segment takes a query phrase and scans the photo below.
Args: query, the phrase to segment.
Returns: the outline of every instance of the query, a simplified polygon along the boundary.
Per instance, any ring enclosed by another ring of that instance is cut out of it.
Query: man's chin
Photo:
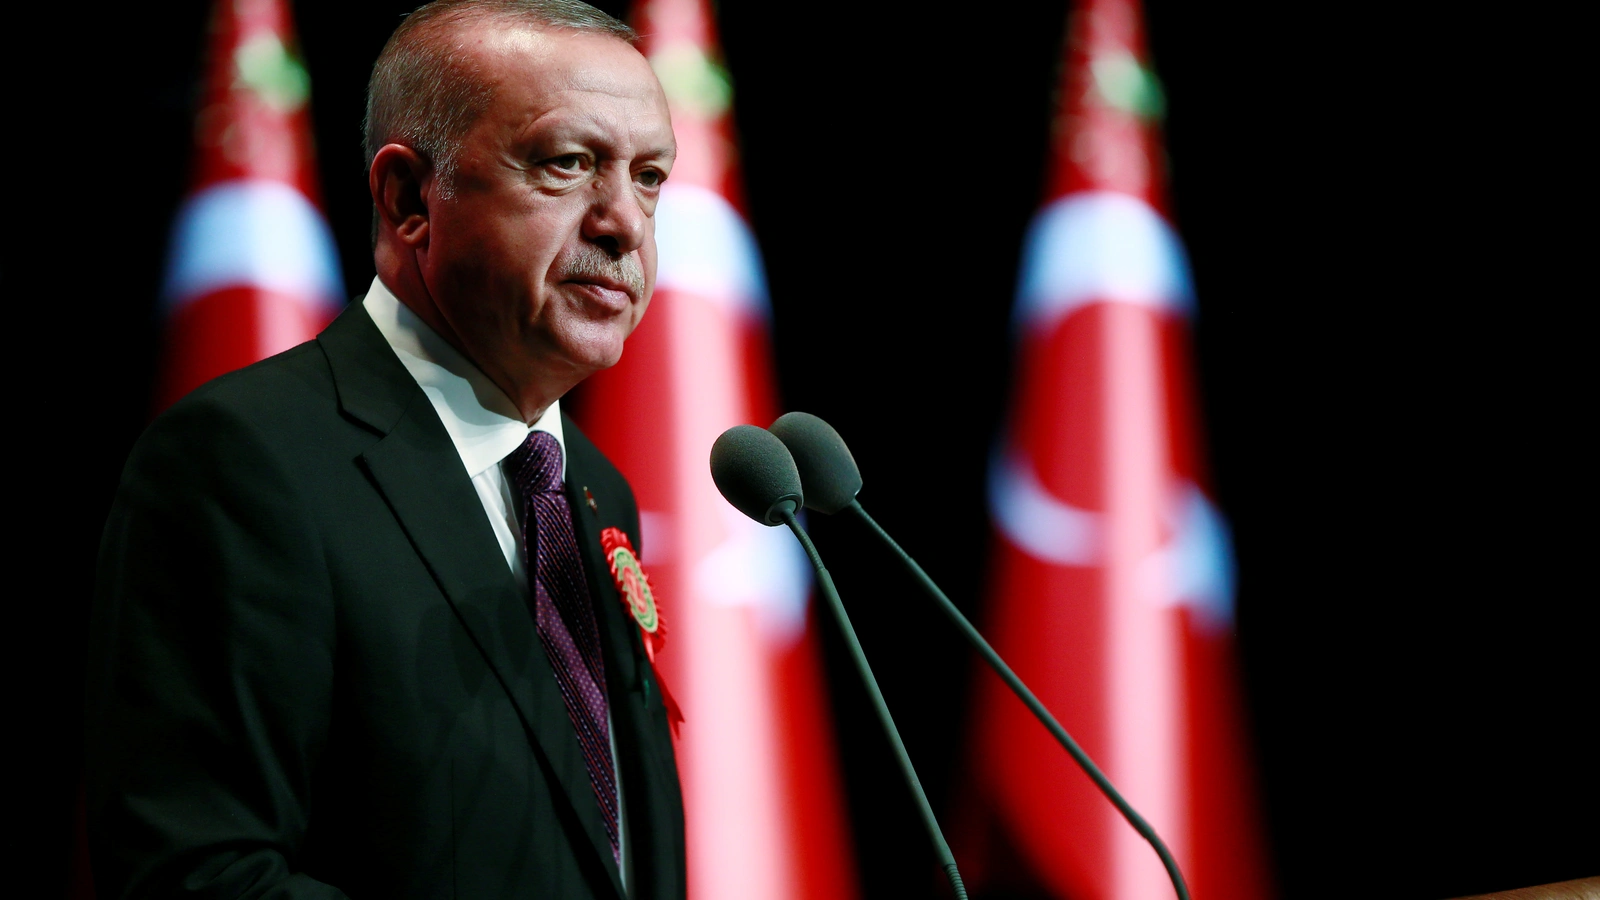
[[[564,348],[563,355],[573,367],[587,374],[610,368],[620,362],[624,351],[624,339],[619,337],[610,340],[596,341],[592,340],[570,344]]]
[[[622,360],[622,353],[620,351],[602,358],[594,359],[591,367],[593,371],[599,371],[613,367]]]

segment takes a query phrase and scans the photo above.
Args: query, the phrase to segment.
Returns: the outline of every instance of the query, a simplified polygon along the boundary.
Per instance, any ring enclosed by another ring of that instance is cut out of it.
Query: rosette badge
[[[644,650],[655,674],[674,734],[683,719],[682,711],[661,676],[657,656],[665,642],[666,624],[631,541],[621,529],[609,527],[601,531],[602,546],[621,599],[639,628]]]
[[[646,643],[653,661],[656,643],[664,636],[661,618],[650,585],[627,535],[618,528],[607,528],[602,531],[602,543],[610,569],[621,595],[636,623],[650,638]]]

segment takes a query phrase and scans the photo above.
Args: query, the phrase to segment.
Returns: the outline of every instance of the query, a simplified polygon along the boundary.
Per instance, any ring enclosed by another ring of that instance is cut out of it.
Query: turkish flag
[[[164,344],[154,408],[159,412],[205,381],[313,338],[342,306],[343,286],[333,237],[322,214],[313,157],[308,78],[300,57],[286,0],[224,0],[215,4],[209,26],[205,83],[196,120],[192,187],[175,220],[162,292]]]
[[[1016,387],[1002,448],[992,463],[989,500],[997,535],[985,630],[996,648],[1172,848],[1195,898],[1258,898],[1271,892],[1233,653],[1233,566],[1227,528],[1206,487],[1188,352],[1188,325],[1196,308],[1185,251],[1166,215],[1158,128],[1164,97],[1145,56],[1141,16],[1136,0],[1086,0],[1073,12],[1065,42],[1047,201],[1030,226],[1014,313]],[[1158,857],[997,678],[984,671],[976,688],[974,782],[956,848],[975,888],[1000,885],[1064,897],[1135,900],[1174,895]]]

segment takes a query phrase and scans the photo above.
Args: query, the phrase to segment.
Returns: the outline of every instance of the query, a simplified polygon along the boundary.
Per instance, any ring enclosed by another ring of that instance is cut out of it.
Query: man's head
[[[655,274],[654,208],[675,151],[664,95],[646,61],[631,47],[632,31],[602,13],[569,0],[446,0],[414,12],[393,36],[376,64],[369,90],[367,136],[369,184],[376,207],[378,273],[398,297],[481,367],[530,417],[589,374],[614,363],[647,305]]]

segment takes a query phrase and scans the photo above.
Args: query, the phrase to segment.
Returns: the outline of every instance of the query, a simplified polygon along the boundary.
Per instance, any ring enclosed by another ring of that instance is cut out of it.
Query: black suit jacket
[[[357,302],[316,340],[204,386],[155,421],[131,455],[103,537],[91,645],[88,731],[91,849],[100,896],[439,898],[618,898],[622,890],[575,735],[525,599],[517,588],[458,455],[431,405]],[[635,899],[684,896],[684,836],[678,777],[659,688],[603,558],[599,531],[614,525],[638,541],[638,515],[628,484],[575,426],[565,422],[569,500],[602,636],[605,672],[629,820]]]

